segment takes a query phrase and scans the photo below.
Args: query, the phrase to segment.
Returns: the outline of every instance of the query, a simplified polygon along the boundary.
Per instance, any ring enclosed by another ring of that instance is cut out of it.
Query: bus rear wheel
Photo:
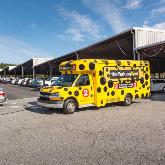
[[[71,99],[67,99],[64,103],[64,105],[63,109],[66,114],[71,114],[75,112],[77,108],[77,104],[75,100]]]
[[[125,97],[123,104],[125,106],[130,106],[132,102],[132,96],[129,94],[128,93]]]

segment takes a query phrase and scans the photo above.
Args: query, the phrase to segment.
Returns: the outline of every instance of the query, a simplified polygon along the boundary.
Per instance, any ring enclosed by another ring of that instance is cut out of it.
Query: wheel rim
[[[126,103],[126,104],[130,104],[131,102],[131,101],[130,97],[126,97],[126,101],[125,99]]]
[[[69,102],[67,106],[67,110],[71,112],[73,112],[75,109],[75,104],[73,102]]]

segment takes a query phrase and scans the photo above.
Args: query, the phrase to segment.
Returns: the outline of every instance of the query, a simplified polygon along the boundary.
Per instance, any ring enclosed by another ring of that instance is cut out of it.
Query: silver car
[[[6,100],[6,94],[3,89],[4,88],[0,88],[0,105],[2,105]]]

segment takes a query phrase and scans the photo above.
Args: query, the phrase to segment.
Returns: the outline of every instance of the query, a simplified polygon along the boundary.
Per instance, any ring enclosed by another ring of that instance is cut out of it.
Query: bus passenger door
[[[80,75],[75,85],[76,89],[77,87],[79,92],[78,100],[80,105],[89,104],[93,104],[94,102],[94,93],[93,80],[91,75],[89,74],[83,74],[81,75]]]

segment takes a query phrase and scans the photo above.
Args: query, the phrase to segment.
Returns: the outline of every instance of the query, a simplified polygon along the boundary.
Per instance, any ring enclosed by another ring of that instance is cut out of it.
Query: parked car
[[[60,77],[51,77],[46,80],[45,81],[44,86],[50,86]]]
[[[29,86],[30,87],[40,89],[43,85],[43,80],[38,78],[34,78],[34,79],[30,81]]]
[[[151,92],[157,91],[161,91],[165,93],[165,79],[151,79]]]
[[[14,85],[18,85],[18,83],[20,79],[21,78],[16,78],[16,81],[15,79]]]
[[[23,80],[24,79],[19,79],[17,85],[21,85]]]
[[[30,79],[31,78],[24,78],[21,84],[23,86],[27,86],[28,82]]]
[[[2,83],[8,84],[9,82],[10,84],[10,78],[8,77],[4,78],[3,77]]]
[[[2,105],[6,100],[6,94],[3,89],[4,88],[0,88],[0,105]]]
[[[11,80],[11,84],[15,84],[16,80],[16,78],[14,78]]]

